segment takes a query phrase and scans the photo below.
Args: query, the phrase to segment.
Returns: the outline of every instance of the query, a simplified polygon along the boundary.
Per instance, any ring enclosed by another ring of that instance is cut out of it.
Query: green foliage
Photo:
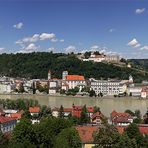
[[[60,118],[64,118],[64,109],[62,105],[61,104],[59,111],[59,116]]]
[[[68,92],[67,90],[66,95],[71,95],[75,96],[79,91],[79,89],[80,88],[76,87],[73,89],[68,89]]]
[[[15,100],[7,99],[0,99],[0,106],[1,104],[4,108],[9,109],[24,110],[28,110],[30,106],[38,106],[38,101],[37,100],[27,99],[19,99]]]
[[[131,123],[126,129],[125,131],[127,135],[128,135],[130,139],[135,139],[135,140],[138,146],[139,145],[140,146],[141,145],[143,141],[143,137],[140,132],[138,127],[135,123]]]
[[[25,118],[21,119],[20,121],[17,125],[13,131],[12,136],[11,142],[15,144],[16,143],[24,143],[22,142],[26,141],[30,143],[33,143],[34,141],[34,135],[33,126],[30,120],[29,120]]]
[[[128,113],[132,116],[135,116],[135,113],[128,109],[124,111],[126,112],[124,113]]]
[[[80,138],[77,132],[74,128],[68,128],[63,130],[62,129],[61,133],[58,134],[56,138],[54,148],[81,148],[81,143]]]
[[[39,118],[44,117],[48,117],[52,116],[52,113],[51,108],[45,105],[44,105],[40,107],[42,108],[41,109],[39,113]]]
[[[94,106],[93,111],[93,113],[100,112],[100,107],[96,106]]]
[[[106,124],[108,125],[106,125],[103,127],[99,129],[99,131],[94,134],[94,141],[99,144],[96,146],[95,147],[95,148],[99,148],[99,146],[105,148],[112,148],[115,143],[116,145],[119,141],[120,135],[117,130],[114,126],[110,125]]]
[[[89,96],[91,97],[95,96],[96,98],[96,94],[94,90],[92,88],[89,92]]]
[[[128,79],[130,73],[133,77],[135,82],[140,82],[148,78],[148,73],[144,73],[140,71],[123,67],[114,66],[113,64],[102,63],[84,62],[78,59],[74,54],[55,53],[49,52],[51,53],[43,52],[35,52],[33,53],[27,53],[7,54],[1,54],[0,57],[0,70],[1,68],[0,75],[15,77],[37,78],[47,78],[47,73],[49,69],[52,71],[52,76],[54,77],[61,78],[62,71],[67,70],[68,70],[70,74],[78,74],[83,75],[87,78],[93,77],[97,79],[103,78],[104,79],[111,78]],[[91,54],[89,53],[87,57]]]
[[[90,116],[89,118],[88,113],[86,105],[84,105],[81,112],[80,121],[81,124],[88,123],[90,120]]]

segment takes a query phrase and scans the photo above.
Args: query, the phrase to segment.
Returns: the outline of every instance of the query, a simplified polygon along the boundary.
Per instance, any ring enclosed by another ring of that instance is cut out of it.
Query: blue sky
[[[90,50],[97,50],[105,53],[106,54],[118,54],[125,58],[148,58],[148,1],[144,0],[76,0],[0,0],[0,53],[5,53],[28,52],[39,51],[68,52],[74,51],[75,52],[82,52]]]

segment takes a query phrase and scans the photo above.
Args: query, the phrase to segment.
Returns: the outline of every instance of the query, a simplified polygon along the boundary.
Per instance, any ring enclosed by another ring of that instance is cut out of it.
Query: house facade
[[[124,94],[122,93],[126,92],[127,87],[126,84],[121,83],[121,81],[115,80],[107,80],[109,81],[105,80],[96,80],[91,78],[90,81],[91,84],[90,85],[92,90],[94,90],[97,96],[100,92],[101,93],[104,95],[115,95]]]
[[[133,123],[133,118],[129,113],[121,112],[117,112],[114,110],[111,114],[111,121],[113,125],[120,126],[127,126],[131,123]]]
[[[9,117],[5,116],[0,116],[0,128],[3,134],[4,133],[12,132],[12,131],[16,125],[17,121],[16,118]]]

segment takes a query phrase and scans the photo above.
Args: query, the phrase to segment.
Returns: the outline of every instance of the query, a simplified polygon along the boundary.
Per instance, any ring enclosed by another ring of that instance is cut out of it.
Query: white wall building
[[[124,84],[120,82],[122,81],[113,80],[115,81],[111,80],[110,81],[104,80],[100,80],[90,79],[91,87],[92,91],[93,89],[97,95],[100,93],[102,93],[104,95],[115,95],[124,94],[122,93],[126,92],[127,86]]]

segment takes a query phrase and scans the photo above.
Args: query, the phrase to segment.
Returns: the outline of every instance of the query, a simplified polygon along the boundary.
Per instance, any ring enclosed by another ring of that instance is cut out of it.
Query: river
[[[71,107],[73,103],[76,105],[82,105],[86,104],[88,106],[99,106],[101,110],[104,114],[105,115],[109,117],[110,113],[114,110],[121,112],[126,110],[127,109],[134,111],[137,109],[138,109],[141,111],[142,115],[146,113],[148,105],[148,99],[141,99],[133,98],[127,97],[129,98],[122,98],[106,97],[95,99],[97,98],[82,97],[58,96],[40,95],[30,95],[26,94],[28,95],[0,95],[0,99],[11,99],[13,100],[21,98],[30,99],[34,99],[38,100],[39,104],[44,105],[48,105],[53,108],[54,107],[60,107],[60,105],[63,105],[65,108],[70,107]]]

